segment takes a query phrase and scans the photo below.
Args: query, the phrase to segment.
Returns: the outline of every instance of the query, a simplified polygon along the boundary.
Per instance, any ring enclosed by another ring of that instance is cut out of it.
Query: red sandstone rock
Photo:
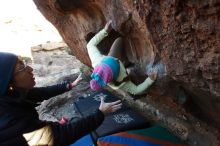
[[[101,29],[108,20],[112,20],[115,31],[109,38],[105,40],[103,44],[106,48],[110,48],[111,41],[119,35],[124,36],[126,47],[126,54],[130,62],[135,63],[136,68],[140,68],[140,72],[144,73],[144,69],[147,64],[154,59],[156,53],[158,53],[165,65],[169,76],[180,84],[193,98],[193,100],[200,110],[211,119],[214,123],[220,124],[220,66],[220,18],[220,2],[211,0],[203,1],[162,0],[156,1],[134,0],[95,0],[97,1],[87,0],[34,0],[35,3],[41,12],[57,29],[65,41],[72,50],[74,55],[85,64],[91,66],[86,47],[86,39],[89,35],[97,33]]]

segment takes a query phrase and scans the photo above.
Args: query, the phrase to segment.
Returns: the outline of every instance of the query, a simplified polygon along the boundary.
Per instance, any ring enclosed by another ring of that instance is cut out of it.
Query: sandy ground
[[[53,42],[57,42],[62,41],[62,39],[57,31],[53,25],[46,20],[43,16],[37,9],[33,1],[31,0],[24,0],[20,1],[14,0],[9,0],[5,1],[0,1],[0,40],[1,44],[0,47],[0,51],[12,52],[13,53],[20,55],[31,57],[30,48],[39,44],[42,44],[49,41]]]

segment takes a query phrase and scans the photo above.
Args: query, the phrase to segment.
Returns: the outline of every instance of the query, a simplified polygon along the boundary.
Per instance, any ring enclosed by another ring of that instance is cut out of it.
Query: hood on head
[[[0,96],[3,95],[5,95],[6,92],[10,81],[12,77],[15,66],[16,65],[17,57],[15,54],[9,53],[0,52]]]

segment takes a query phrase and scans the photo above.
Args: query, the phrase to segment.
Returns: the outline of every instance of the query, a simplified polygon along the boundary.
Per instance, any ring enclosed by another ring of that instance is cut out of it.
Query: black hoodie
[[[69,145],[81,137],[87,134],[98,127],[102,123],[104,116],[102,112],[98,110],[93,113],[87,117],[76,122],[68,123],[65,125],[60,125],[59,123],[43,121],[39,120],[38,114],[35,108],[38,104],[37,103],[50,98],[59,94],[61,94],[69,90],[66,83],[45,87],[40,87],[31,89],[27,94],[22,95],[15,91],[12,93],[8,94],[7,89],[10,81],[12,77],[17,58],[18,57],[14,55],[9,53],[4,53],[0,52],[0,146],[10,146],[15,145],[24,146],[28,145],[23,135],[24,133],[28,133],[49,125],[52,129],[52,133],[54,141],[54,145],[61,146]],[[25,96],[26,97],[20,97]]]

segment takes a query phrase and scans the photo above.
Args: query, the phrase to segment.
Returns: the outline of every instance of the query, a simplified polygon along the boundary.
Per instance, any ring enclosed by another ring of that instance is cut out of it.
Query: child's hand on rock
[[[156,69],[152,69],[149,74],[150,79],[152,80],[156,80],[158,71]]]
[[[107,33],[111,33],[110,32],[112,29],[112,21],[111,20],[107,22],[104,28],[105,29]]]

